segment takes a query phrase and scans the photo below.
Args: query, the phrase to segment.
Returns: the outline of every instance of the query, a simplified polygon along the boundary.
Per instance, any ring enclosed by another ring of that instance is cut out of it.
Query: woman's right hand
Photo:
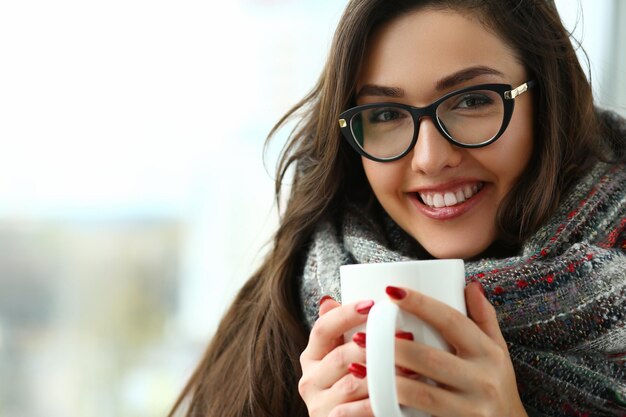
[[[298,386],[299,392],[307,406],[310,417],[373,417],[368,396],[366,378],[354,376],[365,371],[357,365],[365,363],[365,350],[353,341],[344,342],[344,333],[366,322],[368,312],[373,305],[373,301],[367,301],[346,305],[342,305],[329,298],[321,300],[320,316],[311,330],[308,345],[301,355],[300,360],[303,374]]]

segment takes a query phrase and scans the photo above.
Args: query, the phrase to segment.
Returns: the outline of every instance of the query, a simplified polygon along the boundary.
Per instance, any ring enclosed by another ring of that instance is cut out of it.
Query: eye
[[[368,120],[371,124],[388,122],[403,118],[406,116],[403,113],[397,109],[391,108],[380,108],[372,109],[369,114]]]
[[[456,98],[453,108],[464,109],[471,109],[489,105],[494,103],[493,99],[486,95],[478,93],[468,93]]]

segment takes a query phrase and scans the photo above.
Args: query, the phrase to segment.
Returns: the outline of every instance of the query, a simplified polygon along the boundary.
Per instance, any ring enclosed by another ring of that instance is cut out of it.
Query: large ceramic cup
[[[342,304],[371,299],[376,303],[371,310],[366,324],[353,329],[344,336],[350,341],[354,332],[365,331],[367,336],[366,359],[368,391],[375,417],[428,417],[425,412],[399,405],[396,388],[396,373],[394,347],[396,329],[413,333],[415,341],[440,349],[450,351],[449,347],[439,334],[415,316],[399,309],[396,304],[391,302],[385,292],[387,286],[405,287],[415,290],[449,305],[466,315],[464,292],[465,283],[464,264],[461,259],[450,259],[384,263],[347,265],[340,267]]]

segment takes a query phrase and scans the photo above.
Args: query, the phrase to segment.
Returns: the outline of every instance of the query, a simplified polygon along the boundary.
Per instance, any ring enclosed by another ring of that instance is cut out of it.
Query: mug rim
[[[341,265],[339,269],[350,268],[365,268],[388,267],[393,265],[397,265],[398,267],[410,264],[423,264],[421,265],[441,263],[450,264],[460,263],[464,264],[464,260],[459,258],[451,258],[449,259],[436,259],[418,260],[400,261],[382,262],[360,263]]]

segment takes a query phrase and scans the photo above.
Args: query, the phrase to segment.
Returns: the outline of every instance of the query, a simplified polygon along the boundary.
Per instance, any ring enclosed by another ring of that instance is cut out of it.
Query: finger
[[[441,384],[458,389],[471,388],[473,383],[472,374],[472,370],[467,362],[451,353],[419,343],[402,340],[397,340],[395,352],[396,356],[396,365],[414,372]]]
[[[442,388],[422,381],[409,379],[402,377],[396,377],[396,383],[399,403],[405,406],[411,407],[426,412],[430,415],[435,415],[439,417],[466,415],[467,409],[466,405],[459,396]]]
[[[329,389],[324,392],[325,402],[329,404],[337,404],[348,403],[361,400],[368,398],[367,382],[367,378],[360,378],[348,373],[334,384]]]
[[[451,306],[418,292],[405,288],[387,287],[387,292],[391,299],[403,309],[419,317],[436,331],[462,356],[469,355],[473,356],[483,354],[493,342],[478,327],[473,321]]]
[[[478,282],[471,282],[465,289],[465,297],[469,316],[477,325],[480,329],[503,348],[506,349],[506,343],[500,329],[495,310],[485,297],[482,285]]]
[[[331,297],[326,295],[321,298],[320,303],[319,315],[320,317],[325,314],[329,311],[342,305],[336,301]],[[334,346],[338,346],[344,343],[343,337],[338,337],[333,344]]]
[[[323,358],[319,363],[316,369],[316,384],[319,388],[326,389],[331,387],[341,378],[349,374],[348,368],[351,363],[364,363],[366,358],[365,350],[353,342],[349,342],[337,347]]]
[[[341,304],[336,301],[331,297],[326,295],[320,300],[320,303],[319,316],[321,316],[325,314],[329,311],[335,308],[340,306]]]
[[[341,404],[334,408],[328,416],[329,417],[349,416],[352,417],[374,417],[373,411],[369,399],[362,399],[362,400],[345,403]]]
[[[349,330],[364,323],[367,319],[367,315],[373,304],[372,300],[361,301],[361,302],[338,306],[327,312],[316,321],[310,333],[308,345],[301,355],[301,360],[320,360],[338,345],[343,343],[343,334]]]

